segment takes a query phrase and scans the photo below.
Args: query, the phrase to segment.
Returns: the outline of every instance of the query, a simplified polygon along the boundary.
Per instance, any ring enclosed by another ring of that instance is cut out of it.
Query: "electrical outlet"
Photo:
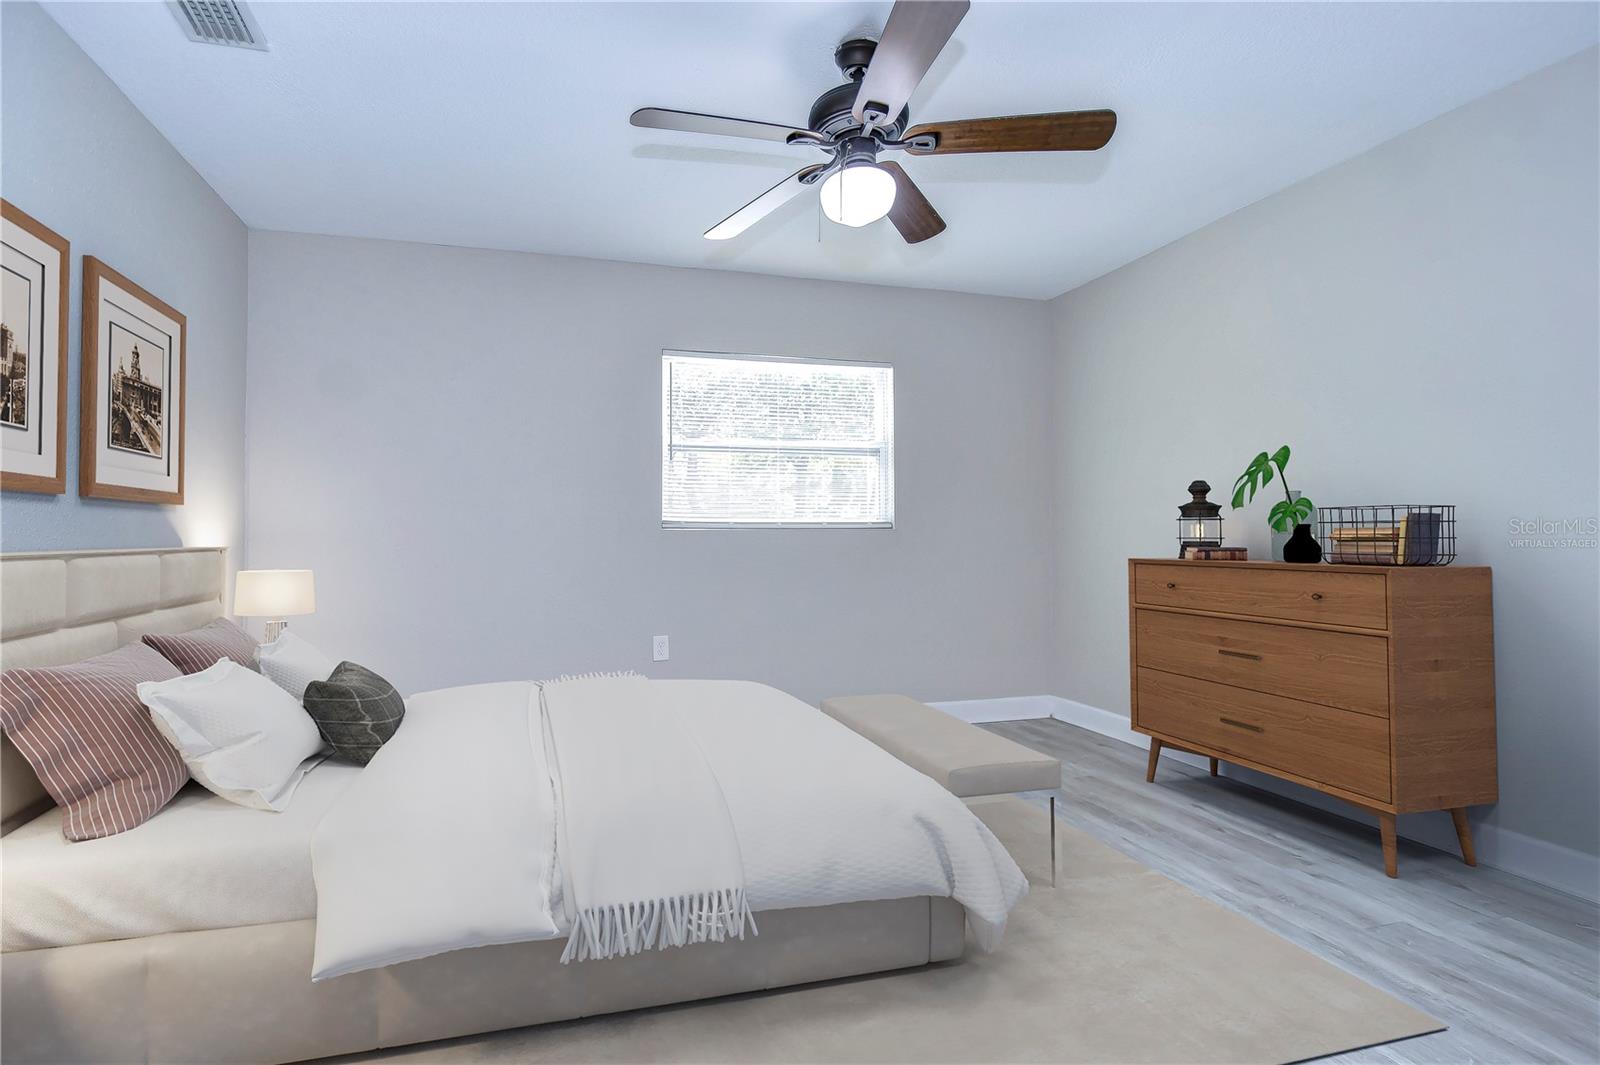
[[[669,638],[665,635],[658,635],[653,638],[653,661],[660,662],[669,660]]]

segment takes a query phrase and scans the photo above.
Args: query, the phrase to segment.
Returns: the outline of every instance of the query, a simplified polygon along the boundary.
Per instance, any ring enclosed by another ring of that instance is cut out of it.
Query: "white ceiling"
[[[264,53],[191,44],[164,3],[49,3],[46,8],[250,226],[1045,298],[1086,282],[1232,211],[1597,42],[1597,7],[1589,3],[976,3],[912,103],[914,121],[1110,106],[1120,114],[1116,137],[1099,153],[911,158],[905,165],[949,224],[943,236],[907,247],[886,221],[855,231],[820,221],[815,198],[801,197],[735,241],[705,242],[703,230],[818,154],[781,145],[634,129],[628,114],[648,105],[803,125],[812,98],[841,80],[830,55],[841,38],[881,28],[889,3],[257,3],[253,7],[272,49]]]

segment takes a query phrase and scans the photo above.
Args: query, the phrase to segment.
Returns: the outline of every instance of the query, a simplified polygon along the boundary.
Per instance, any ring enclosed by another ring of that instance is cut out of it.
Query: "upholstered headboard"
[[[224,548],[173,548],[165,549],[24,553],[0,555],[0,668],[23,668],[60,665],[109,652],[148,633],[180,632],[197,627],[223,614],[226,555]],[[9,741],[0,737],[0,832],[7,831],[49,804],[48,796],[25,760]]]

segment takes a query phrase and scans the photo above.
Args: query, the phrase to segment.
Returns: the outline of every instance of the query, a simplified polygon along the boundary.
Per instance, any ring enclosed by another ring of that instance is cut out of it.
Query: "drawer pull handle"
[[[1310,598],[1315,601],[1319,601],[1323,599],[1323,594],[1319,592],[1312,592]]]
[[[1175,589],[1175,582],[1168,581],[1165,585],[1167,589]]]
[[[1259,661],[1263,658],[1260,654],[1236,651],[1225,649],[1218,649],[1218,654],[1226,656],[1233,657],[1255,661]]]
[[[1262,727],[1250,724],[1234,719],[1226,717],[1219,718],[1221,723],[1227,725],[1257,733],[1263,733],[1264,729]]]

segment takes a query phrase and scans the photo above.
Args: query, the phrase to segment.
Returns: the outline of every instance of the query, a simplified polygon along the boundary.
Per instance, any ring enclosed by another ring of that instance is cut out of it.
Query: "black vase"
[[[1322,548],[1312,535],[1310,524],[1296,524],[1293,534],[1284,546],[1283,555],[1285,562],[1314,564],[1321,562],[1323,555]]]

